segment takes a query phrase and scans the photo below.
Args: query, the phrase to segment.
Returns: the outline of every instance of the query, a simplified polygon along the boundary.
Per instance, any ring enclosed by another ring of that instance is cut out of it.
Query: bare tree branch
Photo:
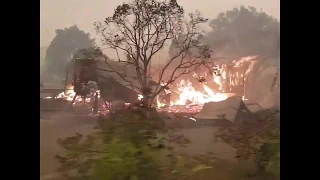
[[[201,33],[198,26],[208,20],[203,18],[198,11],[194,14],[189,14],[188,21],[184,16],[184,11],[182,7],[178,5],[176,0],[161,1],[151,0],[134,0],[129,3],[124,3],[116,8],[113,16],[105,19],[104,23],[95,23],[97,33],[102,37],[103,45],[108,48],[114,50],[119,62],[134,67],[135,72],[124,72],[136,75],[140,87],[137,87],[144,97],[154,98],[163,88],[160,84],[163,80],[167,85],[173,82],[179,77],[192,71],[192,67],[205,63],[205,60],[210,52],[209,49],[198,41],[199,37]],[[169,59],[160,71],[157,87],[148,94],[147,89],[152,89],[149,81],[150,77],[151,62],[156,54],[162,50],[166,44],[172,41],[177,41],[179,51]],[[120,77],[129,81],[125,77],[130,75],[125,75],[112,68],[108,62],[106,61],[112,72],[109,73],[115,73]],[[120,58],[124,56],[128,58],[125,61]],[[163,78],[164,75],[170,78]]]

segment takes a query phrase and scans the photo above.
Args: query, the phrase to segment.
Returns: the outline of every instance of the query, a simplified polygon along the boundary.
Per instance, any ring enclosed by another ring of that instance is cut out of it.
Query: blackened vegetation
[[[96,67],[95,66],[94,59],[88,58],[86,59],[76,59],[75,62],[74,74],[74,78],[78,78],[80,79],[82,83],[86,83],[89,81],[97,81],[97,73],[95,70]]]

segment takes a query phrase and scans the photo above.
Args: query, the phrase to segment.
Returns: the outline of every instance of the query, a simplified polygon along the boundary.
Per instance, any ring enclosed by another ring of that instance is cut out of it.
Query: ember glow
[[[244,89],[246,78],[253,69],[255,64],[254,60],[258,56],[247,56],[249,57],[244,57],[238,60],[234,60],[229,64],[223,64],[217,65],[212,67],[213,72],[207,71],[200,75],[201,74],[193,73],[193,78],[199,79],[198,83],[193,83],[189,80],[182,79],[171,91],[179,95],[175,99],[171,99],[168,111],[183,111],[184,108],[190,109],[190,111],[199,111],[205,103],[212,102],[217,102],[225,100],[230,97],[235,96],[242,96],[243,100],[245,95]],[[159,100],[159,97],[157,97],[157,106],[160,108],[167,106]],[[243,90],[243,94],[239,94],[232,91],[236,88]],[[215,88],[211,85],[216,84]]]
[[[204,84],[201,84],[203,89],[203,91],[196,91],[191,82],[183,80],[182,79],[178,86],[178,91],[180,92],[178,100],[170,102],[170,105],[183,105],[192,104],[203,105],[204,103],[211,102],[215,102],[222,101],[230,97],[230,94],[214,92],[214,91]]]
[[[141,101],[143,99],[143,95],[139,94],[138,96],[138,100]]]
[[[73,85],[69,85],[66,90],[65,92],[62,92],[55,96],[54,99],[64,99],[70,102],[72,102],[75,96],[76,96],[76,92],[74,91],[74,87]],[[90,81],[88,82],[89,92],[89,93],[85,99],[85,103],[89,103],[93,101],[95,94],[98,93],[98,98],[100,98],[100,92],[98,89],[96,82]],[[83,99],[81,96],[77,96],[73,104],[74,105],[78,103],[83,103]],[[51,99],[54,97],[47,97],[44,99]]]
[[[67,92],[62,92],[55,97],[57,99],[64,99],[68,101],[72,102],[73,99],[76,94],[73,89],[75,88],[71,85],[69,85],[66,91]],[[83,101],[82,97],[78,96],[77,96],[75,100],[74,104],[79,103],[81,103]],[[87,98],[84,100],[88,103],[91,102],[91,98]]]
[[[230,64],[226,64],[212,65],[211,70],[205,70],[202,72],[194,73],[190,78],[180,80],[177,84],[172,84],[168,85],[168,88],[164,88],[165,94],[167,95],[171,94],[169,100],[166,100],[166,103],[162,100],[159,95],[156,98],[156,104],[158,108],[170,112],[199,112],[205,103],[212,102],[217,102],[225,100],[230,97],[235,96],[241,96],[245,101],[245,83],[249,73],[253,70],[257,56],[248,56],[231,62]],[[76,94],[73,89],[74,87],[70,85],[67,91],[59,94],[54,98],[57,99],[64,99],[71,102]],[[90,95],[85,99],[86,103],[90,103],[93,99],[95,93],[98,92],[100,98],[99,90],[97,88],[92,88]],[[75,100],[74,104],[81,103],[82,105],[83,99],[79,95]],[[142,100],[143,95],[139,94],[136,100]],[[198,80],[197,82],[191,81],[192,78]],[[47,97],[47,99],[53,98],[54,97]],[[161,85],[165,87],[165,84]],[[171,95],[175,93],[175,96]]]

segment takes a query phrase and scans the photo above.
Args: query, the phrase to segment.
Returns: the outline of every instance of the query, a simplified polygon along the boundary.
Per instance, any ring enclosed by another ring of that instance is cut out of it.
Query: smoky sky
[[[127,0],[51,0],[40,0],[40,46],[48,46],[55,35],[55,29],[60,29],[65,27],[69,27],[76,24],[81,29],[91,34],[95,37],[93,22],[98,21],[102,21],[106,16],[111,16],[116,6]],[[178,0],[178,3],[184,7],[187,12],[193,12],[198,9],[204,16],[210,19],[215,18],[220,12],[244,5],[247,6],[254,6],[259,10],[261,9],[268,14],[280,20],[280,0],[205,0]]]

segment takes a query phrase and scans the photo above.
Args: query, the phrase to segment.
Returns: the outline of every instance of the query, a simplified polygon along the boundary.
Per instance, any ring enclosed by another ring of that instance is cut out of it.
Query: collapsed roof
[[[139,78],[137,77],[136,68],[135,66],[124,62],[120,62],[112,60],[108,58],[96,58],[95,61],[98,78],[110,78],[118,82],[122,85],[135,91],[136,92],[141,93],[141,86],[139,82]],[[158,84],[153,81],[151,81],[153,86]]]
[[[232,122],[240,121],[249,119],[251,114],[251,112],[246,106],[240,97],[235,96],[227,99],[223,101],[215,102],[209,102],[205,104],[204,105],[201,111],[197,114],[195,116],[196,119],[215,120],[219,120],[224,119],[228,120]]]

